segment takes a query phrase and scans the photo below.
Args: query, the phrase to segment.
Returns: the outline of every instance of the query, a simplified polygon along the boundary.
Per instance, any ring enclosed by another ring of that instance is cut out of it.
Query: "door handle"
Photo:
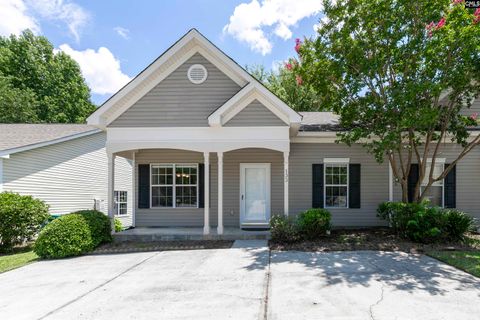
[[[241,198],[242,202],[244,199],[244,195],[242,193]]]

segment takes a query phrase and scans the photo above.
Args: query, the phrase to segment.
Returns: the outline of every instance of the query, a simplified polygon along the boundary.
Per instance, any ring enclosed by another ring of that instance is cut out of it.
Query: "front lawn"
[[[0,273],[14,269],[36,261],[39,257],[31,250],[27,250],[29,251],[25,251],[8,255],[0,255]]]
[[[432,257],[451,265],[457,268],[465,271],[477,277],[480,277],[480,251],[432,251],[427,253]]]

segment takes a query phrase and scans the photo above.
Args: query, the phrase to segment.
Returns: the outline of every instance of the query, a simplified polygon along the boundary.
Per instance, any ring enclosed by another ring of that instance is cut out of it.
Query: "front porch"
[[[123,242],[130,241],[143,242],[166,241],[199,240],[268,240],[270,237],[270,232],[265,230],[243,230],[239,228],[231,227],[226,227],[223,229],[223,233],[218,233],[216,229],[212,228],[209,234],[204,234],[204,230],[203,227],[137,227],[120,232],[113,235],[115,242]]]

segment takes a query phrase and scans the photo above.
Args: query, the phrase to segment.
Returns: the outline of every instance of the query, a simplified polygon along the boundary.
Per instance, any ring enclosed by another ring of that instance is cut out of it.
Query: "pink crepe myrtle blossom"
[[[478,116],[478,113],[474,113],[469,117],[473,120],[477,120]]]
[[[300,39],[298,38],[296,38],[295,41],[296,44],[294,48],[297,53],[299,53],[301,46],[302,43]]]
[[[440,29],[441,28],[445,25],[446,21],[445,17],[442,17],[439,21],[436,26],[436,29]]]
[[[431,22],[430,23],[426,25],[426,29],[429,30],[431,30],[435,25],[435,24],[433,21]]]
[[[293,68],[291,63],[289,62],[288,61],[285,65],[285,68],[288,70],[292,70],[292,68]]]
[[[480,22],[480,8],[477,8],[474,13],[474,18],[473,23],[476,24]]]
[[[464,0],[454,0],[451,2],[455,5],[459,4],[464,2]]]
[[[301,86],[303,84],[303,80],[301,76],[300,75],[296,75],[296,82],[298,86]]]

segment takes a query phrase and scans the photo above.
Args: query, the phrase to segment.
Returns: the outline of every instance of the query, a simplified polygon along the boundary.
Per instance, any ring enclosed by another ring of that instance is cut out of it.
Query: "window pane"
[[[173,201],[173,189],[174,188],[165,186],[163,187],[152,187],[152,207],[172,207]]]
[[[347,207],[347,187],[343,186],[344,187],[336,186],[329,186],[327,187],[326,188],[326,206],[329,207]]]
[[[179,207],[196,207],[197,205],[197,198],[196,194],[197,192],[197,188],[192,186],[188,187],[177,186],[176,189],[176,206]]]
[[[436,206],[443,206],[442,195],[443,191],[443,187],[441,186],[434,186],[432,185],[427,191],[425,194],[425,198],[429,200],[431,205]]]

